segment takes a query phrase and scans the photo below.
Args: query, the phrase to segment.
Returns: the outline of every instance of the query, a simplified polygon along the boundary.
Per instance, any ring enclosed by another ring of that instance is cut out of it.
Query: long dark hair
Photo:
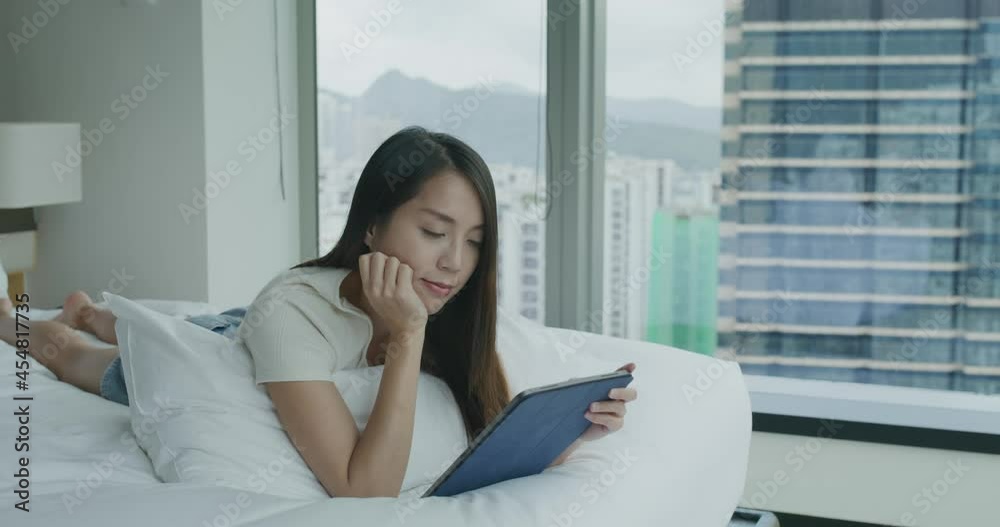
[[[358,270],[358,257],[372,250],[363,241],[369,226],[385,227],[396,209],[417,195],[425,181],[448,169],[468,178],[478,194],[484,218],[483,236],[477,265],[464,287],[440,310],[428,318],[421,368],[439,377],[447,383],[461,410],[469,440],[473,438],[510,402],[510,390],[496,349],[498,228],[495,190],[489,169],[479,154],[464,142],[448,134],[430,132],[422,127],[408,127],[394,134],[379,146],[362,171],[353,197],[344,232],[334,248],[327,254],[294,267],[332,267]]]

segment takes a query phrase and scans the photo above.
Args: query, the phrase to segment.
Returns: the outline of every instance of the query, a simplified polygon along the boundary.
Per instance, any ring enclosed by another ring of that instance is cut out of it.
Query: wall
[[[189,200],[193,189],[203,186],[205,167],[202,92],[200,4],[191,2],[163,2],[155,7],[121,7],[121,0],[95,0],[68,4],[62,7],[14,57],[15,121],[80,121],[83,130],[97,130],[81,142],[96,144],[82,160],[83,202],[35,209],[38,226],[38,266],[27,277],[33,306],[58,306],[67,293],[81,288],[95,296],[105,289],[136,298],[205,299],[207,286],[205,217],[200,217],[186,224],[178,213],[178,203]],[[40,9],[35,1],[17,0],[7,6],[16,19],[33,16]],[[132,92],[141,97],[146,92],[142,102],[131,101]],[[158,70],[165,76],[156,79],[149,72]],[[99,132],[102,120],[110,133]]]
[[[272,1],[244,2],[231,10],[221,9],[218,3],[204,2],[202,12],[203,65],[204,75],[206,160],[209,175],[205,190],[207,195],[216,188],[207,210],[208,258],[208,300],[219,306],[248,304],[260,288],[277,273],[299,263],[298,109],[295,105],[298,86],[296,82],[295,2],[281,1],[276,4]],[[275,69],[275,45],[277,41],[281,68],[280,104]],[[284,198],[280,176],[283,160],[284,172]],[[278,16],[277,39],[274,24],[276,12]]]
[[[128,297],[208,301],[222,308],[248,302],[273,274],[298,262],[297,141],[294,124],[285,128],[286,196],[282,201],[278,184],[278,152],[276,140],[250,161],[239,151],[241,141],[267,126],[275,105],[272,28],[274,3],[246,1],[222,17],[211,0],[155,3],[90,0],[65,4],[14,56],[13,85],[15,109],[11,118],[18,121],[79,121],[85,130],[98,130],[102,120],[114,127],[83,160],[83,202],[37,209],[39,265],[27,276],[33,306],[56,307],[69,292],[80,288],[95,296],[106,289]],[[40,9],[34,0],[0,2],[0,27],[7,29],[13,21],[32,16]],[[294,58],[294,3],[281,2],[283,54]],[[221,189],[207,174],[223,172],[230,161],[242,164],[242,172]],[[134,91],[145,99],[128,108],[126,98]],[[283,95],[290,100],[297,91],[293,82]],[[281,72],[294,77],[294,59]],[[152,77],[159,67],[163,78]]]
[[[818,430],[816,436],[810,437],[758,432],[753,432],[746,485],[740,505],[745,507],[882,525],[937,527],[996,525],[995,499],[1000,469],[1000,456],[986,454],[832,439],[837,433]]]
[[[7,39],[0,43],[0,122],[12,120],[14,106],[13,95],[13,67],[14,53],[13,46],[8,43]],[[4,3],[0,3],[0,27],[11,30],[16,32],[17,24],[15,19],[9,15],[10,7]],[[6,34],[7,30],[2,32]]]

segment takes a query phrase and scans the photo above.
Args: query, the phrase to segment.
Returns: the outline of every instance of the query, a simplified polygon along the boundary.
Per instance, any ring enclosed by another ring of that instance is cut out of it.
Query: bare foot
[[[70,294],[64,301],[62,311],[53,320],[64,323],[72,328],[86,330],[88,326],[89,320],[93,315],[93,301],[84,291],[79,290]]]
[[[41,320],[31,322],[31,345],[29,352],[33,358],[52,372],[58,379],[100,396],[100,385],[105,371],[110,363],[118,354],[118,347],[93,346],[85,342],[77,331],[60,322]],[[10,343],[14,335],[4,330],[0,323],[0,339]]]
[[[110,310],[98,307],[84,291],[75,291],[65,299],[62,312],[52,320],[65,324],[71,328],[91,333],[106,343],[117,344],[117,336],[115,330],[115,324],[116,318]]]
[[[53,320],[33,320],[31,324],[31,345],[28,350],[31,356],[55,375],[57,379],[74,385],[89,392],[100,395],[100,385],[107,367],[119,352],[117,347],[96,346],[89,344],[72,328],[61,322]],[[8,298],[0,298],[0,340],[15,346],[19,337],[14,319],[10,317],[13,315],[12,304]]]

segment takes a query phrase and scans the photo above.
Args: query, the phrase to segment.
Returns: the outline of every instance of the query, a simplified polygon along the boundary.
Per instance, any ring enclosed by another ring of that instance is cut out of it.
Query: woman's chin
[[[429,304],[425,303],[426,310],[429,316],[435,315],[440,312],[443,307],[444,307],[444,303],[439,301],[433,301]]]
[[[444,308],[446,304],[448,299],[434,298],[428,299],[423,299],[424,304],[429,317],[437,314]]]

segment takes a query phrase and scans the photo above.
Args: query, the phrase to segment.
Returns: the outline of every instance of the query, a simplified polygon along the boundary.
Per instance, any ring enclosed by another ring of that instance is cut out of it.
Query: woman
[[[444,379],[456,399],[470,439],[483,429],[512,398],[496,348],[497,210],[492,177],[480,155],[453,136],[413,127],[397,132],[376,150],[360,176],[342,237],[329,253],[283,272],[266,285],[247,309],[188,320],[243,341],[254,359],[256,383],[264,384],[286,433],[330,496],[399,496],[412,441],[418,372],[423,370]],[[107,342],[115,343],[113,314],[95,308],[87,296],[76,293],[68,298],[58,322],[33,323],[34,350],[43,349],[38,335],[60,344],[57,354],[35,356],[61,379],[127,405],[116,349],[88,348],[69,327],[90,331]],[[335,370],[385,364],[378,394],[364,432],[359,431],[340,393],[329,378]],[[596,439],[623,427],[626,403],[637,398],[633,388],[611,390],[611,401],[595,403],[587,414],[592,426],[552,464],[559,464],[582,442]],[[8,343],[12,333],[5,329],[0,334]]]

